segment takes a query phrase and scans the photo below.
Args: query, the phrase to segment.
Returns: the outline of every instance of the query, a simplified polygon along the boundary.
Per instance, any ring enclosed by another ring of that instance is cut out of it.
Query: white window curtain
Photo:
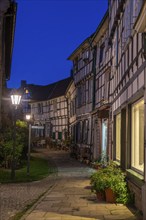
[[[132,146],[131,157],[132,155],[131,162],[131,166],[136,169],[143,172],[144,168],[144,101],[142,98],[141,100],[137,102],[132,105],[132,138],[131,142]]]

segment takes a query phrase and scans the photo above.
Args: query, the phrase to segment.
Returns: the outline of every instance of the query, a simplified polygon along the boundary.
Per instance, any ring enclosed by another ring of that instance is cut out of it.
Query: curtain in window
[[[143,99],[139,101],[132,105],[132,138],[131,142],[132,146],[132,158],[131,163],[132,167],[140,171],[143,171],[144,169],[144,101]]]

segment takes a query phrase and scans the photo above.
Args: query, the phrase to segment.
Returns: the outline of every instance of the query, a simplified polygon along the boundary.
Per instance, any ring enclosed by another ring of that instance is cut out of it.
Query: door
[[[102,119],[102,147],[101,151],[102,155],[102,161],[103,159],[106,163],[107,159],[107,150],[108,136],[108,119]]]

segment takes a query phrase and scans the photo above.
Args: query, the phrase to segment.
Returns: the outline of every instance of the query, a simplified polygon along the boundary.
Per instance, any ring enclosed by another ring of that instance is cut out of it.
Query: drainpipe
[[[95,92],[96,78],[96,57],[97,47],[94,47],[93,50],[93,63],[92,67],[93,75],[93,84],[92,99],[92,111],[94,111],[95,107]]]
[[[92,94],[92,112],[94,111],[95,107],[95,93],[96,77],[96,61],[97,47],[95,46],[93,47],[92,43],[89,39],[88,41],[90,48],[93,52],[93,59],[92,68],[93,76],[93,80],[92,87],[93,85]],[[90,160],[94,159],[93,158],[93,155],[92,155],[94,151],[92,144],[94,143],[92,143],[93,139],[92,141],[93,137],[93,116],[91,116],[91,127],[90,142]],[[91,153],[91,149],[92,147],[92,151]]]

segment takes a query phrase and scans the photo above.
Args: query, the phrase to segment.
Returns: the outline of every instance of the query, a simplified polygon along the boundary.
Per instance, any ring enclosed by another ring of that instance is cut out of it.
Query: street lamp
[[[26,115],[26,120],[28,121],[29,125],[29,133],[28,144],[28,148],[27,161],[27,176],[31,175],[30,174],[30,152],[31,138],[31,122],[30,124],[31,115],[29,114]]]
[[[16,137],[16,114],[17,113],[13,112],[13,148],[12,157],[11,172],[11,179],[13,180],[15,177],[15,153]],[[12,106],[16,107],[14,108],[16,112],[18,105],[19,105],[21,100],[21,95],[16,91],[18,90],[13,90],[11,94],[11,98]]]

